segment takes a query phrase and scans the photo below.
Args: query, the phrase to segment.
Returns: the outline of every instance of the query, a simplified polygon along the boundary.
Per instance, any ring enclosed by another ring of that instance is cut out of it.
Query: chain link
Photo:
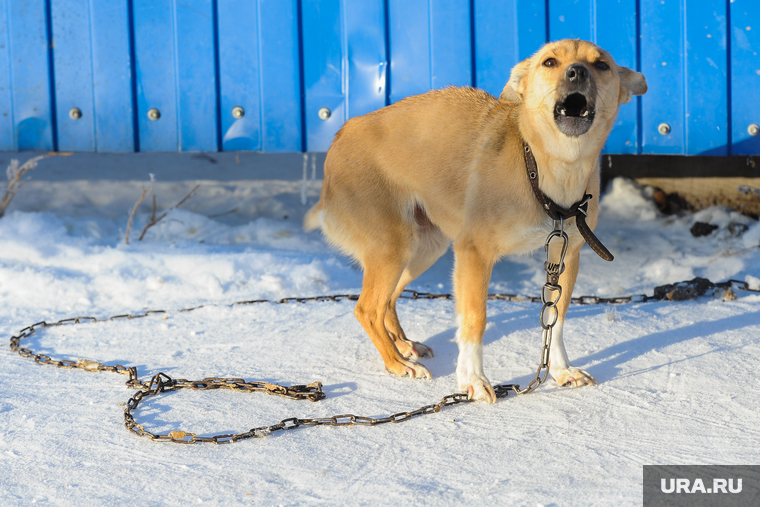
[[[514,389],[517,394],[526,394],[531,392],[547,380],[549,371],[550,350],[552,339],[553,329],[558,320],[559,314],[558,305],[562,295],[562,288],[558,282],[565,268],[564,260],[568,249],[569,239],[564,230],[564,219],[561,217],[554,221],[554,229],[548,236],[544,245],[546,258],[544,265],[546,276],[546,281],[541,291],[541,301],[543,305],[540,312],[539,317],[542,330],[542,342],[540,362],[534,377],[526,388],[521,390],[517,385]],[[556,262],[552,262],[552,244],[555,240],[559,241],[559,256]],[[550,313],[547,321],[547,311]]]
[[[373,426],[388,423],[401,423],[418,416],[441,412],[442,408],[470,401],[465,393],[456,393],[443,397],[439,403],[424,406],[410,412],[399,412],[383,418],[376,418],[345,414],[322,418],[289,418],[272,425],[253,428],[239,434],[221,434],[208,437],[200,437],[194,433],[174,430],[166,434],[155,434],[146,430],[143,425],[136,422],[132,413],[144,398],[184,388],[199,389],[206,389],[224,387],[232,384],[236,385],[249,384],[239,379],[204,379],[200,384],[210,380],[225,381],[217,383],[209,383],[203,387],[193,386],[191,381],[175,380],[163,373],[158,373],[149,382],[128,401],[124,414],[125,425],[128,430],[139,436],[157,440],[188,444],[197,443],[227,444],[250,438],[258,438],[268,436],[275,432],[295,429],[302,426]],[[255,390],[296,399],[306,399],[317,401],[325,397],[321,383],[316,382],[312,384],[285,388],[281,386],[269,384],[264,388],[256,387],[243,387],[242,391],[249,392]],[[496,386],[497,397],[504,398],[513,389],[512,385]],[[297,391],[292,393],[286,393],[281,390]]]
[[[122,314],[103,319],[87,316],[68,318],[51,323],[41,321],[26,327],[10,339],[10,349],[40,364],[52,365],[64,369],[80,369],[92,372],[111,372],[128,376],[126,386],[139,390],[127,401],[124,413],[124,426],[134,434],[154,440],[186,444],[199,443],[229,444],[243,439],[264,437],[278,431],[290,430],[303,426],[371,426],[388,423],[400,423],[421,415],[437,413],[443,408],[470,401],[465,393],[456,393],[443,397],[439,403],[424,406],[410,412],[402,412],[381,418],[375,418],[346,414],[314,419],[287,418],[274,425],[255,428],[236,434],[220,434],[201,438],[194,433],[176,430],[165,434],[156,434],[148,431],[134,419],[134,413],[144,398],[184,389],[199,390],[213,390],[224,389],[247,393],[258,392],[299,400],[318,401],[325,398],[320,381],[304,385],[284,386],[263,381],[248,381],[238,378],[211,377],[198,380],[174,379],[161,371],[146,382],[140,381],[136,367],[127,367],[119,364],[105,365],[101,362],[82,359],[76,361],[54,358],[21,346],[21,341],[33,335],[37,329],[126,319],[131,320],[169,313],[163,310],[151,310],[138,314]],[[543,304],[541,312],[542,337],[541,360],[536,375],[527,388],[521,391],[518,384],[500,384],[493,387],[497,398],[506,398],[511,391],[521,394],[531,392],[547,379],[552,329],[556,322],[556,307],[563,292],[558,282],[564,267],[564,257],[567,247],[567,238],[561,222],[545,243],[547,283],[543,286],[540,298],[501,293],[488,295],[489,300],[517,302],[539,302]],[[360,296],[351,294],[285,298],[278,300],[250,300],[231,303],[229,307],[266,303],[275,304],[356,300]],[[660,300],[666,298],[656,291],[654,296],[641,295],[606,298],[583,296],[571,299],[572,303],[581,305],[607,303],[614,304]],[[437,294],[407,290],[401,298],[418,300],[453,299],[453,294]],[[734,287],[740,290],[760,293],[760,290],[751,289],[746,281],[729,280],[713,286],[727,290]],[[550,242],[557,238],[562,242],[560,259],[558,263],[550,263]],[[189,312],[207,306],[206,305],[182,309],[177,312]],[[548,322],[544,319],[546,311],[551,308],[553,318]]]

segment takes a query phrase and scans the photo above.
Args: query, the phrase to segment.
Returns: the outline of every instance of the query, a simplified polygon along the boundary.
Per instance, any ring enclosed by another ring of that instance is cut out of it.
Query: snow
[[[760,367],[760,295],[738,291],[734,301],[708,296],[681,303],[663,302],[571,307],[565,333],[570,358],[597,378],[599,386],[569,389],[550,382],[528,396],[502,399],[496,405],[462,404],[394,426],[301,428],[224,446],[159,443],[130,434],[123,426],[124,403],[132,394],[123,376],[40,366],[10,351],[6,339],[0,350],[0,505],[192,505],[638,505],[641,501],[642,464],[757,464],[760,459],[760,390],[754,374]],[[361,274],[352,262],[327,246],[318,232],[304,234],[299,225],[304,212],[317,200],[320,181],[305,181],[204,182],[196,196],[136,241],[149,216],[147,201],[136,218],[129,246],[122,241],[128,213],[146,182],[72,180],[54,183],[28,182],[0,224],[0,328],[7,338],[31,323],[84,315],[100,317],[159,308],[170,312],[141,319],[63,326],[39,331],[21,345],[55,357],[136,366],[143,381],[161,371],[175,378],[234,377],[287,384],[322,381],[328,398],[318,403],[227,391],[175,393],[145,400],[134,415],[150,432],[191,431],[203,436],[241,432],[292,417],[323,417],[346,414],[381,417],[431,404],[456,390],[455,309],[450,301],[401,301],[398,312],[409,336],[434,348],[436,356],[424,362],[435,378],[431,381],[394,378],[385,373],[379,355],[353,316],[353,302],[228,306],[235,301],[360,292]],[[760,289],[760,223],[717,206],[694,214],[662,216],[651,202],[651,191],[617,178],[605,192],[597,235],[617,257],[609,264],[584,247],[575,295],[651,294],[655,286],[703,276],[717,282],[734,277]],[[490,381],[528,384],[538,362],[540,337],[536,304],[490,301],[483,359]],[[537,295],[543,282],[541,255],[505,258],[495,269],[490,291]],[[450,292],[451,251],[410,287],[431,292]],[[196,182],[159,183],[155,186],[161,208],[177,202]],[[720,225],[710,236],[695,238],[688,231],[697,220]],[[176,310],[199,305],[205,307],[185,314]]]

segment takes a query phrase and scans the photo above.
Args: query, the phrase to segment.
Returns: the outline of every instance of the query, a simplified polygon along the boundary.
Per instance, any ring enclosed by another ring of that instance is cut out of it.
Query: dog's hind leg
[[[421,377],[431,378],[429,371],[423,366],[410,359],[405,358],[399,351],[385,325],[386,317],[390,300],[405,268],[406,261],[400,256],[374,254],[361,259],[364,267],[364,275],[362,291],[354,311],[355,315],[380,353],[386,368],[389,372],[400,376]]]
[[[405,358],[415,360],[421,357],[433,357],[432,349],[421,343],[412,341],[407,338],[400,324],[396,310],[396,303],[406,287],[410,283],[435,263],[448,249],[450,241],[439,228],[428,221],[418,227],[417,241],[414,255],[402,274],[394,292],[389,302],[385,319],[385,325],[398,350]]]

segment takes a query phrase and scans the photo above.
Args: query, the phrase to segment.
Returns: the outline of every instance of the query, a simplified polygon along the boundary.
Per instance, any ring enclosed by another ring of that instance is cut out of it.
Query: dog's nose
[[[566,76],[569,81],[576,84],[580,84],[584,83],[587,79],[588,75],[588,71],[584,65],[576,64],[569,67],[566,72]]]

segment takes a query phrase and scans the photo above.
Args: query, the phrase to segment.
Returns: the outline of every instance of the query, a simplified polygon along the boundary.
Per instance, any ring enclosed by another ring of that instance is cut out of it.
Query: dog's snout
[[[566,72],[566,78],[571,82],[577,84],[581,84],[585,83],[588,77],[588,71],[584,65],[576,64],[569,67]]]

